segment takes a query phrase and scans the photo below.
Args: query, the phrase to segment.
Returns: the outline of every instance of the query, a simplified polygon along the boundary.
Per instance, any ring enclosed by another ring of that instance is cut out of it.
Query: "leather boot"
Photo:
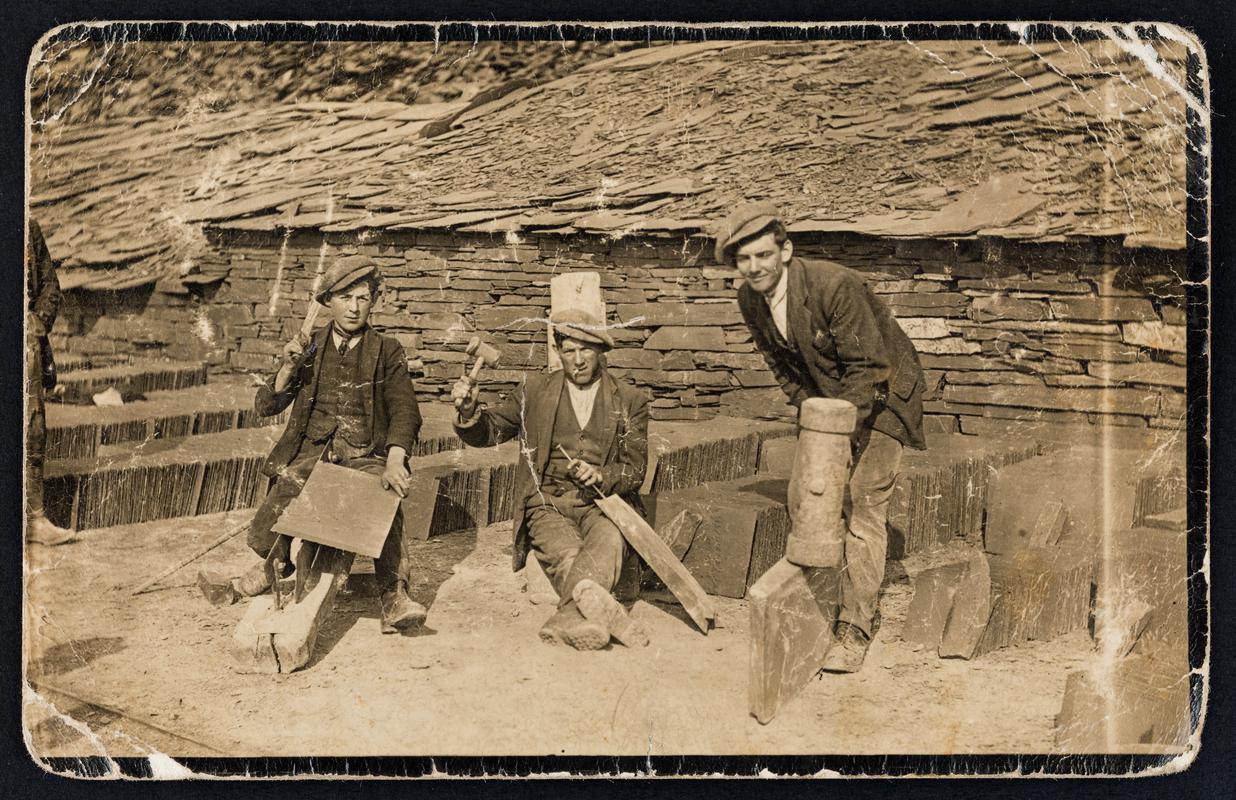
[[[629,551],[624,558],[623,565],[618,582],[614,588],[614,596],[621,603],[632,603],[638,598],[642,579],[642,569],[639,557],[633,551]]]
[[[642,625],[631,618],[619,602],[608,592],[593,580],[585,579],[577,583],[573,590],[573,598],[585,618],[604,627],[610,636],[627,647],[640,647],[649,645],[649,638]]]
[[[235,588],[239,595],[246,597],[253,597],[264,593],[271,588],[270,580],[266,570],[264,562],[259,562],[233,581]]]
[[[400,580],[395,588],[382,594],[381,599],[381,631],[385,634],[395,634],[419,626],[424,622],[427,616],[427,608],[416,602],[407,594],[407,584]]]
[[[49,547],[63,545],[76,541],[77,536],[73,531],[57,526],[50,521],[42,511],[31,513],[28,520],[27,541]]]
[[[557,612],[548,619],[539,634],[542,640],[548,643],[564,643],[578,650],[601,650],[608,644],[610,637],[609,632],[601,625],[585,618],[572,599],[559,608]]]

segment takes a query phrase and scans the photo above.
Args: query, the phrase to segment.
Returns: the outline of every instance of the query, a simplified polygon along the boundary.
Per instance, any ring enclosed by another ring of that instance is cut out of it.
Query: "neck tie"
[[[338,350],[340,357],[345,357],[348,351],[348,347],[353,337],[340,330],[337,326],[335,329],[335,334],[339,337],[340,343],[338,346]]]

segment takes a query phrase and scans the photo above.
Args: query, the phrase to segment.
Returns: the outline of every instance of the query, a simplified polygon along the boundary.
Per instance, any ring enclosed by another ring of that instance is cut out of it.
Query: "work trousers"
[[[281,470],[251,522],[246,543],[264,560],[279,539],[273,527],[291,502],[299,495],[313,470],[327,452],[328,445],[304,441],[294,459]],[[403,522],[401,510],[397,511],[381,553],[374,562],[376,583],[380,592],[385,593],[395,589],[399,583],[408,581],[408,568],[403,539]],[[360,458],[345,459],[338,462],[343,466],[369,474],[382,475],[385,469],[385,460],[369,456]]]
[[[44,512],[44,475],[46,423],[39,342],[31,337],[26,337],[25,367],[26,431],[26,509],[28,514],[32,515]]]
[[[847,529],[844,551],[845,558],[841,578],[841,606],[838,620],[857,627],[870,638],[872,624],[877,608],[879,590],[883,579],[887,546],[887,521],[889,504],[901,461],[903,448],[899,440],[872,429],[869,440],[859,451],[852,468],[843,506]]]
[[[528,527],[532,550],[558,594],[560,607],[571,601],[574,585],[585,579],[592,579],[608,592],[613,590],[621,575],[626,551],[625,541],[618,529],[594,503],[584,500],[578,490],[570,489],[559,495],[551,494],[548,488],[529,499]]]

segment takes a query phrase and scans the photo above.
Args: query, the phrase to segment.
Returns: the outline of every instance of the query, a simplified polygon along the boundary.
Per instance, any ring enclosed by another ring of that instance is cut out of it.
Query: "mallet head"
[[[479,360],[483,361],[486,366],[493,367],[499,362],[501,353],[498,349],[481,341],[479,337],[473,337],[467,345],[466,352],[470,355],[476,356]]]

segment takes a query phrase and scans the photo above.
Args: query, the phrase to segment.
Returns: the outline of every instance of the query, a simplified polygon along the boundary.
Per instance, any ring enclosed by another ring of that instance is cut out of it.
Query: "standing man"
[[[54,324],[62,298],[55,267],[38,222],[30,219],[25,254],[25,264],[27,299],[25,356],[26,400],[26,467],[27,541],[47,546],[66,544],[76,539],[73,532],[55,525],[46,517],[43,499],[43,480],[46,428],[44,393],[54,389],[57,380],[48,336]]]
[[[922,416],[923,377],[915,347],[857,272],[833,262],[804,260],[793,256],[793,245],[775,206],[758,202],[739,207],[717,233],[715,254],[718,263],[734,265],[745,281],[738,294],[739,306],[754,341],[794,407],[811,397],[843,399],[856,406],[858,423],[852,437],[852,469],[844,508],[847,527],[841,597],[835,644],[829,651],[823,668],[837,673],[860,670],[874,630],[887,547],[887,513],[904,446],[925,450]]]
[[[629,646],[644,636],[611,594],[619,579],[628,548],[620,532],[592,501],[599,495],[619,494],[639,508],[638,491],[646,475],[648,400],[641,392],[608,374],[603,356],[614,344],[602,321],[577,308],[553,314],[554,342],[564,369],[547,374],[530,374],[512,396],[494,408],[478,407],[479,386],[464,377],[455,386],[451,395],[458,411],[455,428],[464,443],[477,447],[492,446],[518,437],[524,462],[517,470],[514,494],[518,516],[514,535],[513,570],[523,568],[530,550],[539,561],[560,597],[559,608],[539,632],[543,641],[563,642],[579,650],[602,649],[612,637]]]
[[[275,480],[249,527],[248,544],[261,559],[267,559],[276,546],[286,547],[288,541],[271,530],[282,513],[299,494],[317,464],[326,461],[380,476],[383,487],[405,497],[410,478],[407,455],[420,430],[421,418],[402,347],[396,339],[376,333],[367,323],[381,284],[377,269],[364,256],[339,259],[325,274],[315,300],[330,309],[332,322],[316,331],[307,343],[298,336],[284,347],[281,367],[257,392],[254,406],[260,416],[273,416],[293,405],[287,427],[263,466],[263,473]],[[393,633],[421,624],[427,610],[409,597],[401,512],[397,513],[380,555],[375,561],[375,576],[381,596],[382,633]],[[255,596],[271,589],[265,563],[259,563],[231,583],[241,596]]]

